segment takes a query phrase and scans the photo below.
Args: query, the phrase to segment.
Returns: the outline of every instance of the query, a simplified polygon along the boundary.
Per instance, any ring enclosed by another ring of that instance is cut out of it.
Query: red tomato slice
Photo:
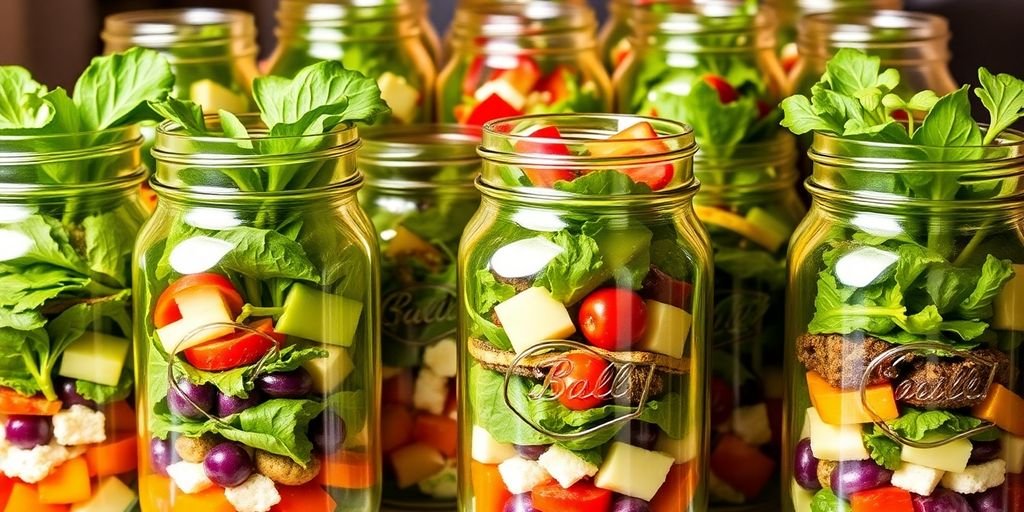
[[[613,367],[606,361],[598,356],[587,353],[580,352],[566,354],[562,360],[551,368],[549,375],[552,390],[557,396],[561,404],[570,410],[586,410],[602,406],[611,393],[614,376]]]
[[[630,144],[591,144],[590,149],[592,156],[601,157],[622,157],[652,155],[666,152],[670,149],[664,141],[658,139],[658,135],[649,122],[639,122],[605,140],[612,141],[630,141]],[[627,169],[622,171],[630,176],[635,182],[647,184],[653,191],[661,190],[670,183],[674,175],[674,168],[672,164],[665,164]]]
[[[154,309],[153,320],[156,328],[160,328],[181,319],[181,314],[174,299],[181,292],[189,288],[209,286],[217,288],[223,296],[233,314],[240,313],[244,305],[244,301],[229,279],[223,275],[212,273],[189,274],[170,284],[158,298]]]
[[[224,338],[203,343],[185,350],[184,356],[188,362],[200,370],[211,371],[222,371],[252,364],[256,362],[265,355],[274,347],[275,343],[263,336],[249,331],[242,331]],[[277,333],[273,329],[272,319],[264,318],[251,323],[251,327],[262,333],[270,336],[279,346],[285,342],[285,336]]]
[[[488,122],[499,118],[521,116],[523,112],[515,108],[503,99],[498,94],[492,94],[476,106],[469,115],[464,124],[474,126],[481,126]]]
[[[720,102],[724,104],[729,104],[739,99],[738,93],[736,90],[725,78],[718,75],[711,74],[707,74],[702,77],[703,81],[715,89],[719,97]]]
[[[551,483],[538,486],[532,490],[532,499],[534,508],[541,512],[604,512],[610,509],[612,497],[612,492],[595,486],[589,481],[581,481],[567,489],[562,488],[559,483]]]
[[[22,415],[51,416],[60,411],[62,405],[60,401],[50,401],[41,396],[25,396],[10,388],[0,388],[0,414],[7,415]]]
[[[466,96],[474,96],[477,89],[483,81],[484,64],[485,60],[483,56],[476,56],[470,64],[464,76],[463,87],[463,94]]]
[[[553,168],[524,168],[523,171],[534,186],[538,187],[551,188],[558,181],[571,181],[576,178],[576,173],[570,170]],[[534,141],[529,139],[524,139],[516,142],[515,149],[518,153],[529,154],[567,156],[571,154],[568,147],[564,144]],[[541,139],[561,139],[562,137],[557,127],[547,126],[539,129],[530,134],[530,137]]]

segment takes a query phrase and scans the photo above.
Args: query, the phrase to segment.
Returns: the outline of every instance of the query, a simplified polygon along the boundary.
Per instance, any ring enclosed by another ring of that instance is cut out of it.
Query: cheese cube
[[[105,421],[105,416],[103,412],[95,411],[88,407],[76,404],[65,410],[60,411],[52,417],[53,437],[60,445],[73,446],[99,443],[106,440]]]
[[[692,432],[687,432],[683,439],[674,439],[663,433],[659,435],[655,444],[655,450],[666,454],[674,458],[676,464],[682,464],[691,461],[697,457],[699,446],[696,435]]]
[[[214,483],[207,477],[202,463],[195,463],[184,461],[180,461],[166,466],[166,472],[171,479],[181,491],[187,494],[194,494],[205,490],[211,487]]]
[[[652,500],[665,481],[668,474],[675,462],[674,458],[656,451],[647,450],[622,442],[614,442],[608,452],[594,480],[594,486],[647,501]]]
[[[534,487],[549,481],[551,477],[543,467],[536,461],[528,460],[517,456],[509,459],[499,464],[498,469],[508,491],[514,494],[520,494],[532,491]]]
[[[354,369],[353,363],[345,348],[333,345],[324,345],[320,347],[328,352],[327,358],[317,358],[306,362],[302,365],[312,376],[314,388],[319,394],[327,394],[331,393],[340,386]]]
[[[675,358],[681,358],[685,351],[685,347],[692,323],[692,316],[684,310],[671,305],[647,299],[646,303],[647,317],[647,326],[643,337],[635,346],[636,350],[652,352],[666,355]]]
[[[891,482],[894,486],[919,495],[926,496],[930,495],[937,486],[945,473],[944,471],[915,464],[904,462],[893,474],[891,478]]]
[[[116,386],[121,376],[124,365],[131,347],[131,342],[127,339],[93,331],[87,331],[67,347],[62,356],[59,374],[66,377],[88,381],[108,386]]]
[[[215,287],[193,287],[180,292],[174,299],[183,318],[156,330],[156,334],[166,352],[171,353],[182,350],[234,333],[234,328],[231,324],[235,320],[223,295]]]
[[[457,346],[455,340],[451,338],[445,338],[432,345],[425,348],[423,355],[423,364],[432,370],[437,374],[444,377],[455,377],[457,372]]]
[[[732,431],[745,442],[752,446],[759,446],[770,442],[772,433],[766,404],[764,402],[751,406],[738,407],[734,410],[731,419]]]
[[[554,445],[538,458],[538,462],[562,487],[567,489],[584,478],[594,476],[598,471],[598,467],[581,458],[571,451],[556,445]]]
[[[812,510],[811,505],[815,492],[802,488],[795,480],[792,484],[791,492],[794,512],[811,512]]]
[[[1001,451],[1000,458],[1006,462],[1007,473],[1019,474],[1024,472],[1024,437],[1019,437],[1004,431],[1001,441]]]
[[[1024,264],[1013,264],[1012,267],[1015,274],[1003,287],[994,299],[993,304],[994,315],[992,321],[992,327],[996,329],[1020,331],[1024,331],[1024,282]]]
[[[478,425],[474,425],[472,430],[471,453],[472,459],[485,464],[499,464],[509,459],[518,456],[513,444],[498,443],[485,428]]]
[[[394,472],[398,487],[403,489],[419,483],[435,475],[445,468],[446,462],[443,454],[436,449],[426,444],[417,442],[402,447],[389,454],[391,465]]]
[[[240,485],[224,489],[225,499],[233,506],[237,512],[266,512],[270,510],[282,500],[273,480],[259,473],[252,475]]]
[[[390,108],[394,117],[404,123],[411,123],[415,121],[416,107],[420,97],[420,93],[416,88],[409,84],[405,78],[390,72],[384,72],[377,81],[381,99],[385,101]]]
[[[848,425],[832,425],[824,422],[813,407],[807,410],[806,421],[810,427],[811,450],[815,457],[822,460],[838,461],[865,460],[869,459],[870,455],[862,440],[862,427],[856,424]]]
[[[572,335],[576,329],[566,308],[562,303],[554,299],[547,289],[540,287],[532,287],[495,306],[494,310],[509,338],[516,353],[520,353],[539,343],[550,340],[560,340]]]
[[[88,500],[71,505],[71,512],[123,512],[136,502],[137,497],[134,491],[114,476],[109,476],[101,479]]]
[[[901,452],[901,460],[907,462],[944,471],[957,473],[965,470],[971,455],[972,447],[971,442],[963,438],[940,446],[929,448],[916,448],[908,446],[903,446]],[[933,436],[927,436],[921,441],[926,442],[933,442],[940,438]]]
[[[435,415],[440,415],[443,413],[448,394],[448,378],[436,374],[429,367],[422,367],[419,372],[416,379],[413,392],[413,404],[416,409],[427,411]]]
[[[943,487],[962,494],[975,494],[1000,485],[1005,481],[1006,469],[1005,462],[999,458],[985,463],[968,466],[963,472],[949,472],[944,475],[941,481]]]

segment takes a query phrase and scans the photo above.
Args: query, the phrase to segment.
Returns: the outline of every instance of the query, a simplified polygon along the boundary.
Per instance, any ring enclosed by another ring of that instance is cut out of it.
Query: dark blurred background
[[[244,9],[256,14],[260,32],[261,55],[266,56],[274,47],[273,16],[277,0],[0,0],[0,64],[18,64],[29,68],[39,81],[48,85],[69,87],[93,55],[98,54],[102,48],[99,33],[103,18],[107,14],[128,10],[191,6],[201,6]],[[954,57],[950,67],[960,83],[975,83],[977,67],[985,66],[992,70],[1024,77],[1024,33],[1021,23],[1024,18],[1024,0],[906,0],[907,9],[937,13],[949,18],[953,33],[951,47]],[[432,18],[442,33],[450,21],[455,0],[430,0]],[[606,0],[590,0],[603,20]]]

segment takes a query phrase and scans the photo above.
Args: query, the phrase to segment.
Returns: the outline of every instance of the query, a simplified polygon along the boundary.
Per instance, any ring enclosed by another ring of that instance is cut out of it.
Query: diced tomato
[[[515,147],[516,152],[522,154],[532,154],[566,156],[571,154],[569,148],[564,144],[531,140],[531,138],[542,139],[561,139],[562,135],[555,126],[547,126],[539,129],[530,134],[530,138],[522,139],[516,142]],[[558,181],[571,181],[576,177],[576,173],[568,169],[550,168],[522,168],[523,171],[534,186],[539,187],[550,188]]]
[[[650,503],[650,512],[676,512],[688,510],[698,483],[698,477],[693,460],[685,463],[673,465],[664,482]]]
[[[775,469],[775,461],[763,454],[758,448],[748,444],[738,437],[732,434],[727,434],[720,437],[717,444],[712,453],[710,460],[711,471],[720,479],[731,487],[742,493],[746,498],[753,498],[758,496],[771,479]]]
[[[443,416],[428,414],[419,414],[415,417],[412,433],[413,438],[417,441],[431,446],[449,458],[453,458],[457,456],[458,428],[456,420]]]
[[[612,497],[611,491],[599,488],[588,481],[581,481],[567,489],[562,488],[561,484],[555,483],[544,484],[536,487],[532,490],[532,499],[534,508],[541,512],[603,512],[610,509]]]
[[[518,57],[517,64],[514,68],[498,70],[494,73],[494,79],[502,80],[510,85],[516,90],[525,96],[534,89],[541,77],[541,71],[539,66],[535,60],[529,56],[523,55]]]
[[[555,67],[553,71],[541,80],[536,89],[541,92],[547,92],[550,96],[550,103],[553,104],[568,98],[569,94],[568,84],[566,82],[566,74],[570,72],[561,65]]]
[[[888,486],[855,493],[850,496],[851,512],[915,512],[910,492],[896,487]]]
[[[0,510],[4,509],[11,495],[14,485],[18,480],[5,476],[7,475],[0,474]]]
[[[331,495],[326,492],[317,482],[310,482],[300,486],[281,485],[277,487],[282,501],[270,508],[270,512],[317,511],[332,511],[336,509],[337,504]]]
[[[481,126],[492,120],[508,117],[515,117],[523,114],[523,112],[515,108],[503,99],[498,94],[492,94],[475,106],[469,115],[464,124],[472,126]]]
[[[606,139],[608,141],[629,141],[629,144],[621,143],[594,143],[589,146],[591,155],[597,157],[620,157],[654,155],[669,151],[669,147],[660,139],[652,126],[647,122],[640,122]],[[624,170],[635,182],[647,184],[653,191],[661,190],[670,183],[674,175],[674,168],[672,164],[665,164],[640,167]]]
[[[382,403],[386,405],[392,405],[394,404],[411,406],[414,389],[414,378],[411,369],[403,369],[398,373],[391,377],[383,381],[382,390]]]
[[[643,282],[643,295],[647,298],[677,307],[686,311],[691,311],[693,287],[690,283],[678,280],[657,268],[652,268],[651,272],[646,276]]]
[[[0,414],[7,415],[24,415],[51,416],[59,412],[62,406],[60,401],[50,401],[41,396],[25,396],[10,388],[0,388]]]
[[[766,101],[762,100],[758,100],[756,103],[756,107],[758,111],[758,119],[763,118],[771,114],[774,109],[774,107]]]
[[[796,43],[789,43],[781,50],[780,60],[781,66],[785,74],[792,77],[794,69],[796,69],[800,62],[800,55]]]
[[[412,439],[412,432],[414,425],[414,416],[411,410],[402,406],[390,406],[384,408],[381,414],[381,445],[383,454],[387,454],[409,443]]]
[[[183,318],[174,299],[182,291],[196,287],[213,287],[219,290],[227,303],[233,314],[237,314],[241,312],[244,302],[241,296],[228,278],[222,275],[213,273],[200,273],[183,276],[169,285],[158,298],[154,310],[153,319],[155,328],[161,328]]]
[[[563,406],[572,410],[586,410],[601,406],[609,395],[614,378],[613,367],[605,360],[593,354],[582,352],[564,354],[560,362],[551,368],[548,376],[551,382],[551,389]]]
[[[890,113],[890,117],[897,121],[904,122],[908,120],[908,115],[906,111],[902,110],[895,110]]]
[[[722,76],[711,74],[707,74],[702,77],[702,80],[716,90],[719,97],[720,102],[724,104],[729,104],[739,99],[739,95],[735,88]]]
[[[200,370],[211,371],[221,371],[249,365],[258,361],[270,351],[275,345],[280,346],[285,342],[286,337],[274,331],[272,318],[264,318],[250,324],[258,333],[242,330],[224,338],[203,343],[185,350],[184,356],[188,362]]]

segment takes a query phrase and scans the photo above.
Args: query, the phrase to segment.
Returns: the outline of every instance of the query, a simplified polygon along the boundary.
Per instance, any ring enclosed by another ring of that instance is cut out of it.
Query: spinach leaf
[[[157,113],[166,119],[177,123],[181,126],[185,133],[195,136],[209,135],[210,134],[206,125],[202,108],[200,104],[187,100],[181,100],[174,97],[169,97],[162,101],[153,101],[149,102],[149,107]]]
[[[85,398],[93,401],[100,405],[121,401],[127,399],[133,390],[134,380],[133,370],[126,364],[116,386],[103,385],[83,380],[76,380],[76,391]]]
[[[650,187],[643,183],[634,182],[629,176],[621,172],[613,170],[602,170],[586,174],[570,181],[559,181],[554,184],[555,189],[564,192],[587,195],[615,195],[646,194],[651,192]]]
[[[475,284],[476,293],[473,295],[476,299],[475,310],[482,315],[489,315],[494,306],[511,298],[516,294],[516,289],[511,285],[503,283],[497,281],[494,275],[490,270],[484,269],[478,269],[475,275],[476,279]]]
[[[63,268],[44,263],[34,263],[24,266],[0,265],[0,308],[8,310],[12,313],[33,312],[48,301],[57,297],[84,293],[90,282],[89,278]]]
[[[229,370],[211,372],[198,369],[179,359],[175,363],[176,373],[185,376],[190,381],[197,384],[212,384],[223,394],[247,399],[249,391],[253,389],[257,376],[269,373],[291,371],[297,369],[305,363],[315,359],[328,357],[326,350],[318,347],[301,347],[297,345],[289,345],[267,356],[262,362]],[[166,363],[164,363],[162,380],[166,381]]]
[[[0,328],[0,384],[13,389],[24,396],[33,396],[41,390],[38,371],[33,367],[29,367],[26,363],[33,353],[46,348],[48,342],[46,331],[40,326],[31,330],[19,330],[7,327]]]
[[[124,213],[119,211],[112,211],[84,218],[82,225],[84,231],[85,253],[91,270],[108,278],[118,286],[125,287],[129,285],[129,262],[133,249],[135,234],[131,228],[134,223],[123,217]]]
[[[848,502],[835,495],[831,490],[826,488],[816,492],[811,501],[811,512],[849,512],[851,508]]]
[[[80,114],[83,128],[90,130],[101,130],[115,126],[131,124],[150,117],[147,102],[164,100],[174,83],[174,76],[167,60],[154,51],[140,48],[133,48],[123,53],[94,58],[75,85],[73,98]]]
[[[907,407],[900,417],[887,423],[892,430],[909,440],[916,441],[945,439],[978,427],[984,422],[980,419],[944,410],[921,410]],[[901,465],[901,445],[886,436],[879,427],[874,426],[872,430],[865,432],[862,437],[874,461],[888,469],[895,470]],[[981,441],[998,439],[999,434],[997,430],[990,430],[972,437],[974,440]]]
[[[975,282],[976,286],[967,298],[957,306],[956,311],[959,316],[968,319],[987,319],[993,316],[992,303],[1005,284],[1015,276],[1012,264],[1009,260],[1001,260],[989,254],[986,259],[981,269],[980,275]]]
[[[28,265],[34,263],[44,263],[74,271],[80,274],[87,274],[89,269],[87,265],[71,244],[69,233],[59,221],[51,217],[40,215],[33,215],[15,223],[6,224],[1,230],[15,234],[9,238],[14,243],[21,243],[25,246],[23,251],[19,251],[20,256],[4,261],[9,265]]]
[[[341,122],[371,122],[390,111],[380,97],[380,91],[375,81],[358,73],[346,70],[339,61],[323,61],[302,69],[293,79],[271,76],[257,78],[253,83],[253,93],[264,121],[274,134],[284,131],[290,134],[306,134],[318,129],[320,133],[328,131]],[[284,125],[275,132],[275,127],[280,124]]]
[[[954,151],[946,148],[965,146],[978,146],[982,144],[982,136],[979,126],[971,116],[971,107],[968,95],[969,86],[965,86],[960,89],[942,97],[936,102],[914,134],[912,140],[914,144],[930,147],[931,159],[935,161],[966,160],[978,157],[978,150],[974,148]],[[945,188],[951,190],[944,197],[953,197],[959,185],[952,176]],[[926,188],[921,194],[928,193]],[[934,183],[929,187],[936,188]]]
[[[248,277],[259,279],[282,278],[320,283],[320,276],[313,264],[306,255],[305,249],[297,242],[273,230],[261,229],[250,227],[239,227],[214,233],[214,238],[230,243],[234,247],[220,260],[219,265],[224,269],[240,273]]]

